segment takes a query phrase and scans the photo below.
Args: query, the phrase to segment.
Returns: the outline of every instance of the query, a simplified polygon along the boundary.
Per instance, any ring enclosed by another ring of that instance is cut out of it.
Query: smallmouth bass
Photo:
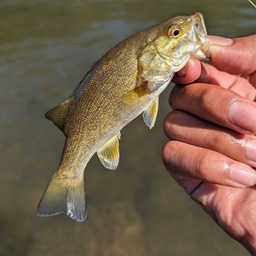
[[[42,198],[37,209],[38,216],[49,216],[64,212],[73,219],[77,221],[84,221],[87,215],[86,202],[84,187],[84,169],[91,158],[96,152],[103,166],[109,169],[116,169],[119,162],[119,142],[121,129],[142,113],[145,124],[150,128],[154,126],[158,110],[158,99],[160,94],[168,85],[174,74],[184,67],[190,58],[202,60],[208,58],[209,43],[202,13],[196,13],[190,16],[180,16],[170,19],[136,34],[123,41],[110,50],[100,59],[91,68],[68,99],[58,106],[46,113],[46,118],[50,119],[66,136],[65,144],[59,168],[55,173]]]

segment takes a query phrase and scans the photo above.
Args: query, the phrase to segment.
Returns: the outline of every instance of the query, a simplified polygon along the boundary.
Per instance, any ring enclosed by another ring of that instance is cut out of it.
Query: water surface
[[[167,140],[162,130],[162,123],[165,116],[170,110],[168,103],[169,88],[162,94],[158,119],[155,128],[149,131],[140,117],[123,129],[121,143],[121,163],[116,171],[105,170],[95,157],[90,161],[85,173],[85,182],[88,200],[89,215],[85,223],[76,223],[63,214],[49,218],[36,217],[35,211],[42,194],[52,175],[57,169],[65,138],[53,124],[44,118],[44,113],[66,99],[93,63],[104,53],[118,42],[136,32],[175,15],[189,15],[196,11],[203,12],[209,33],[229,37],[243,36],[255,33],[256,21],[256,10],[245,0],[210,1],[140,0],[85,1],[79,0],[68,1],[54,0],[0,0],[0,86],[1,90],[0,99],[0,169],[1,173],[0,186],[0,255],[26,255],[30,256],[61,255],[119,256],[132,255],[144,256],[189,255],[247,255],[246,251],[236,242],[227,236],[175,183],[166,171],[161,160],[161,149]]]

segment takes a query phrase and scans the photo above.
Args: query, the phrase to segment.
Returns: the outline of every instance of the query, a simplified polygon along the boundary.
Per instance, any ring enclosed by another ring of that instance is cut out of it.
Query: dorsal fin
[[[65,126],[65,122],[69,108],[73,100],[73,97],[70,97],[69,99],[65,101],[61,104],[47,112],[45,115],[46,118],[50,120],[64,133],[65,133],[64,130]]]

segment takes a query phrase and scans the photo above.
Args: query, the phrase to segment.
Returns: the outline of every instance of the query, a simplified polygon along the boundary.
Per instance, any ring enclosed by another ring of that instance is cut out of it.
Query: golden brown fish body
[[[119,142],[121,129],[136,117],[143,112],[143,120],[149,128],[153,127],[156,119],[158,108],[158,96],[167,86],[175,73],[179,70],[188,62],[189,58],[206,59],[208,54],[209,41],[205,27],[203,17],[199,12],[191,16],[181,16],[168,20],[134,35],[120,43],[105,54],[101,59],[96,62],[77,87],[68,100],[47,113],[46,117],[54,122],[64,133],[67,137],[59,169],[54,175],[38,207],[38,215],[47,216],[65,212],[72,218],[78,221],[83,221],[87,214],[84,189],[83,173],[86,165],[96,151],[100,160],[105,167],[111,169],[116,169],[119,161]]]

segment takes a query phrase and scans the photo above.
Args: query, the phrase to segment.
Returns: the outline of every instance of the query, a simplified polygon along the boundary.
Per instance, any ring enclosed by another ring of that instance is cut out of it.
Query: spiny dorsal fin
[[[70,97],[69,99],[65,101],[61,104],[47,112],[45,115],[46,118],[50,120],[64,133],[65,122],[69,108],[73,100],[73,97]]]
[[[143,119],[145,123],[150,129],[153,128],[154,125],[156,120],[158,111],[158,107],[159,97],[158,97],[154,99],[145,110],[143,113]]]
[[[98,149],[97,154],[99,158],[99,159],[105,168],[112,170],[114,170],[117,168],[119,161],[120,156],[119,151],[119,140],[121,136],[121,135],[120,131],[119,133],[106,143],[100,148]]]

